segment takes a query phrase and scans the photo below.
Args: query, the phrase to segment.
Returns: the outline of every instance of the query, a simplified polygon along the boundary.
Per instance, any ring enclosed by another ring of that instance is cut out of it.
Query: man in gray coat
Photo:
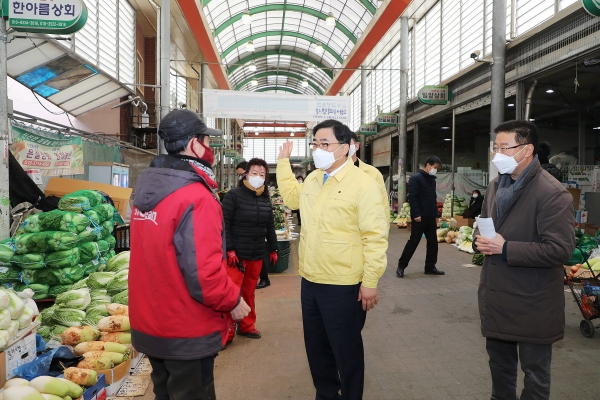
[[[537,158],[538,134],[535,125],[524,121],[509,121],[497,126],[493,161],[500,175],[490,183],[482,208],[481,218],[492,218],[497,233],[494,238],[484,237],[476,230],[475,249],[486,255],[481,274],[478,294],[482,333],[486,340],[493,386],[491,400],[517,400],[517,370],[519,359],[525,375],[523,391],[519,400],[540,400],[549,398],[552,344],[563,338],[565,321],[563,275],[563,264],[567,262],[575,248],[573,199],[567,190],[552,176],[541,168]]]

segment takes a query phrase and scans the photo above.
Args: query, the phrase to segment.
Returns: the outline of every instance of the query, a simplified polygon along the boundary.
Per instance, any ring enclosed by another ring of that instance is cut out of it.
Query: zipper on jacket
[[[256,226],[259,227],[259,205],[258,200],[259,196],[254,195],[256,204],[256,208],[257,216]],[[256,246],[254,246],[253,251],[253,258],[257,257],[256,256]],[[264,255],[263,253],[263,257],[264,259]]]

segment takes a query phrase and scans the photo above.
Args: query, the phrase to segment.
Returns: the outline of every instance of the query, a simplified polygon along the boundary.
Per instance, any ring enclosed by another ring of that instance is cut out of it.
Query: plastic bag
[[[78,365],[76,364],[84,358],[75,355],[69,347],[65,346],[60,346],[60,347],[44,352],[32,361],[17,368],[13,372],[15,375],[25,379],[30,380],[40,376],[51,376],[55,377],[61,375],[65,368]],[[36,346],[41,346],[40,344],[36,344]]]

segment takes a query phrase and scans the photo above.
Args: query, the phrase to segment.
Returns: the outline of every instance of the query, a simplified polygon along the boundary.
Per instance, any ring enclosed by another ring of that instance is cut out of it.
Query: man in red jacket
[[[153,369],[152,378],[156,400],[212,400],[216,398],[213,373],[215,356],[223,347],[230,322],[229,313],[236,321],[246,316],[250,309],[241,297],[240,290],[227,276],[223,219],[221,206],[214,192],[217,186],[211,166],[214,160],[208,137],[222,135],[220,131],[208,128],[196,114],[188,110],[178,109],[167,114],[160,124],[159,133],[169,154],[156,157],[139,179],[135,190],[134,207],[131,219],[131,251],[129,277],[129,300],[132,341],[135,348],[149,357]]]

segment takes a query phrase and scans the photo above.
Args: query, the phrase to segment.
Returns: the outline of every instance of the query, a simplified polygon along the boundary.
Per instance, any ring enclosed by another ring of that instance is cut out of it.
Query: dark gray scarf
[[[509,174],[500,174],[498,180],[498,188],[496,194],[497,217],[500,218],[509,206],[516,192],[524,186],[525,178],[532,170],[536,166],[538,165],[538,156],[536,154],[532,161],[515,182]]]

